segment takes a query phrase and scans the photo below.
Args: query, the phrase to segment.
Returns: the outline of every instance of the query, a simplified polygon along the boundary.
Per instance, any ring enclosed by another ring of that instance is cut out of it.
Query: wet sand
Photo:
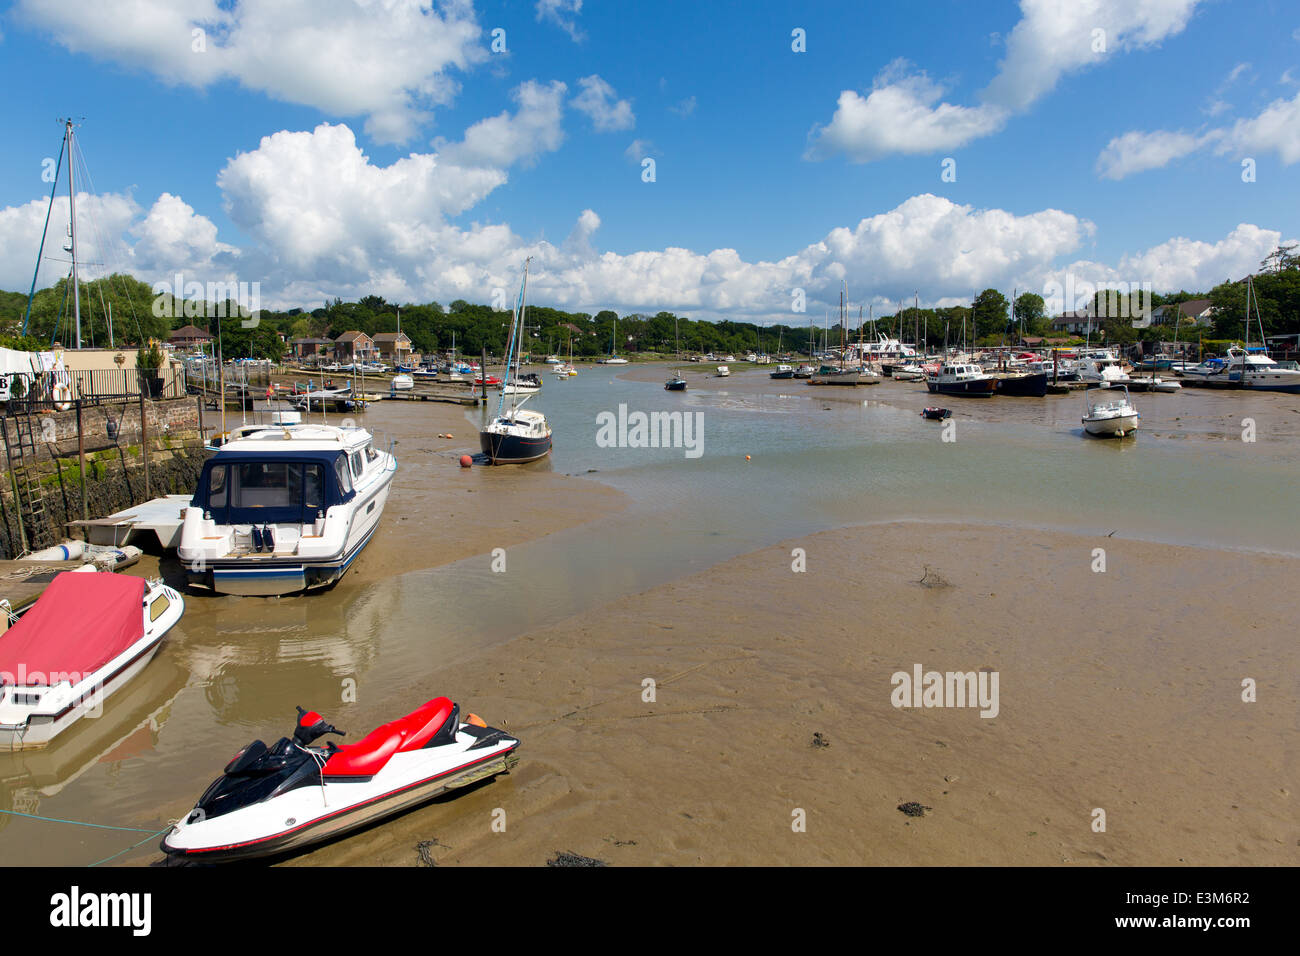
[[[291,865],[416,864],[421,841],[440,865],[537,865],[565,850],[619,864],[1148,865],[1277,865],[1297,862],[1295,814],[1297,704],[1291,594],[1300,568],[1295,559],[966,525],[910,523],[847,528],[759,550],[440,669],[436,682],[469,709],[521,735],[521,763],[510,775],[289,861]],[[892,673],[926,670],[999,672],[999,714],[990,720],[971,708],[898,709],[891,704]],[[1242,702],[1242,680],[1257,681],[1258,703]],[[790,570],[795,547],[807,550],[807,572]],[[896,809],[909,801],[930,808],[919,818]],[[1106,571],[1093,572],[1097,547],[1106,548]],[[654,703],[642,700],[647,677],[656,682]],[[492,829],[497,808],[505,811],[505,833]],[[1105,811],[1105,832],[1093,832],[1097,808]],[[797,809],[805,812],[806,832],[792,829]]]

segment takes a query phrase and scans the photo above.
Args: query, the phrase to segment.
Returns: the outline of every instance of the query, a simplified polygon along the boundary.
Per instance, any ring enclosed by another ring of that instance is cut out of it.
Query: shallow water
[[[156,831],[185,812],[233,753],[255,736],[270,740],[291,730],[295,703],[321,710],[355,740],[375,723],[420,703],[446,663],[606,602],[770,544],[834,527],[904,519],[973,521],[987,524],[990,548],[1005,534],[1046,527],[1211,547],[1299,553],[1294,536],[1300,517],[1295,477],[1300,434],[1300,397],[1195,391],[1133,397],[1144,418],[1137,438],[1106,442],[1081,435],[1082,394],[1033,399],[947,399],[956,441],[944,441],[945,424],[921,420],[919,409],[936,401],[920,386],[892,382],[851,389],[769,381],[766,371],[738,371],[725,381],[689,371],[690,390],[671,394],[661,386],[667,370],[586,368],[567,382],[551,378],[527,406],[545,412],[556,434],[551,458],[526,468],[586,476],[626,492],[635,503],[621,514],[508,549],[506,573],[493,573],[489,554],[368,584],[353,575],[327,593],[277,600],[189,595],[186,615],[147,670],[94,721],[86,720],[44,753],[0,755],[0,809]],[[84,864],[108,857],[148,835],[0,815],[0,863]],[[701,416],[704,454],[690,459],[682,448],[600,447],[596,416],[623,403],[632,411],[680,411]],[[379,403],[366,414],[366,425],[410,440],[416,409]],[[146,862],[158,856],[152,839],[114,862]],[[529,520],[527,495],[512,495],[501,504]],[[1256,442],[1240,440],[1245,417],[1255,419]],[[399,451],[404,469],[419,468],[419,453]],[[445,481],[445,470],[427,468],[418,482]],[[431,518],[430,538],[458,532]],[[496,408],[466,413],[472,425]],[[479,486],[490,494],[490,471]]]

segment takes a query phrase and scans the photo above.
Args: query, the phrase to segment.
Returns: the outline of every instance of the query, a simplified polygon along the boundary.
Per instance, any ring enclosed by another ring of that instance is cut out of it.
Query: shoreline
[[[760,549],[488,649],[438,671],[437,684],[474,712],[522,737],[520,766],[494,782],[413,811],[359,839],[329,845],[289,861],[290,865],[416,864],[415,843],[436,838],[438,863],[539,866],[557,850],[635,865],[815,864],[1168,865],[1284,864],[1289,859],[1290,801],[1285,735],[1294,732],[1295,699],[1287,694],[1289,620],[1264,602],[1295,579],[1296,563],[1201,549],[1104,538],[1110,566],[1103,575],[1089,569],[1098,538],[1050,533],[990,543],[984,527],[946,523],[918,542],[911,524],[893,522],[871,529],[838,529]],[[898,709],[891,704],[889,675],[917,665],[941,671],[1000,671],[1001,712],[990,720],[969,709]],[[1252,609],[1249,626],[1225,635],[1202,622],[1223,623],[1216,579],[1231,579],[1233,604]],[[1240,701],[1242,678],[1258,680],[1258,703]],[[791,573],[793,547],[806,548],[807,572]],[[897,811],[909,801],[933,808],[918,820]],[[1110,815],[1107,833],[1090,829],[1096,807]],[[506,810],[506,834],[489,828],[496,808]],[[791,813],[807,813],[807,833],[791,831]],[[646,678],[655,680],[656,701],[644,702]],[[921,586],[922,576],[947,578],[948,586]]]

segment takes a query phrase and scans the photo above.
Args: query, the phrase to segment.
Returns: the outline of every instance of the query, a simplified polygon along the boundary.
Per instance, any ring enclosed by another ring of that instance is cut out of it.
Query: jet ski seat
[[[455,706],[449,698],[441,697],[430,701],[406,716],[382,725],[354,744],[341,747],[330,756],[322,769],[325,777],[371,777],[382,769],[394,753],[420,749],[442,728],[452,714]]]

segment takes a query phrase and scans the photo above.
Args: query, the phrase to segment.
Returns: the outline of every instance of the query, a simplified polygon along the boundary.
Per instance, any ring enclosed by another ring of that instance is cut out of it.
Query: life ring
[[[56,409],[60,411],[66,411],[70,409],[73,396],[71,388],[67,383],[62,382],[58,382],[53,385],[52,392],[52,398]]]

